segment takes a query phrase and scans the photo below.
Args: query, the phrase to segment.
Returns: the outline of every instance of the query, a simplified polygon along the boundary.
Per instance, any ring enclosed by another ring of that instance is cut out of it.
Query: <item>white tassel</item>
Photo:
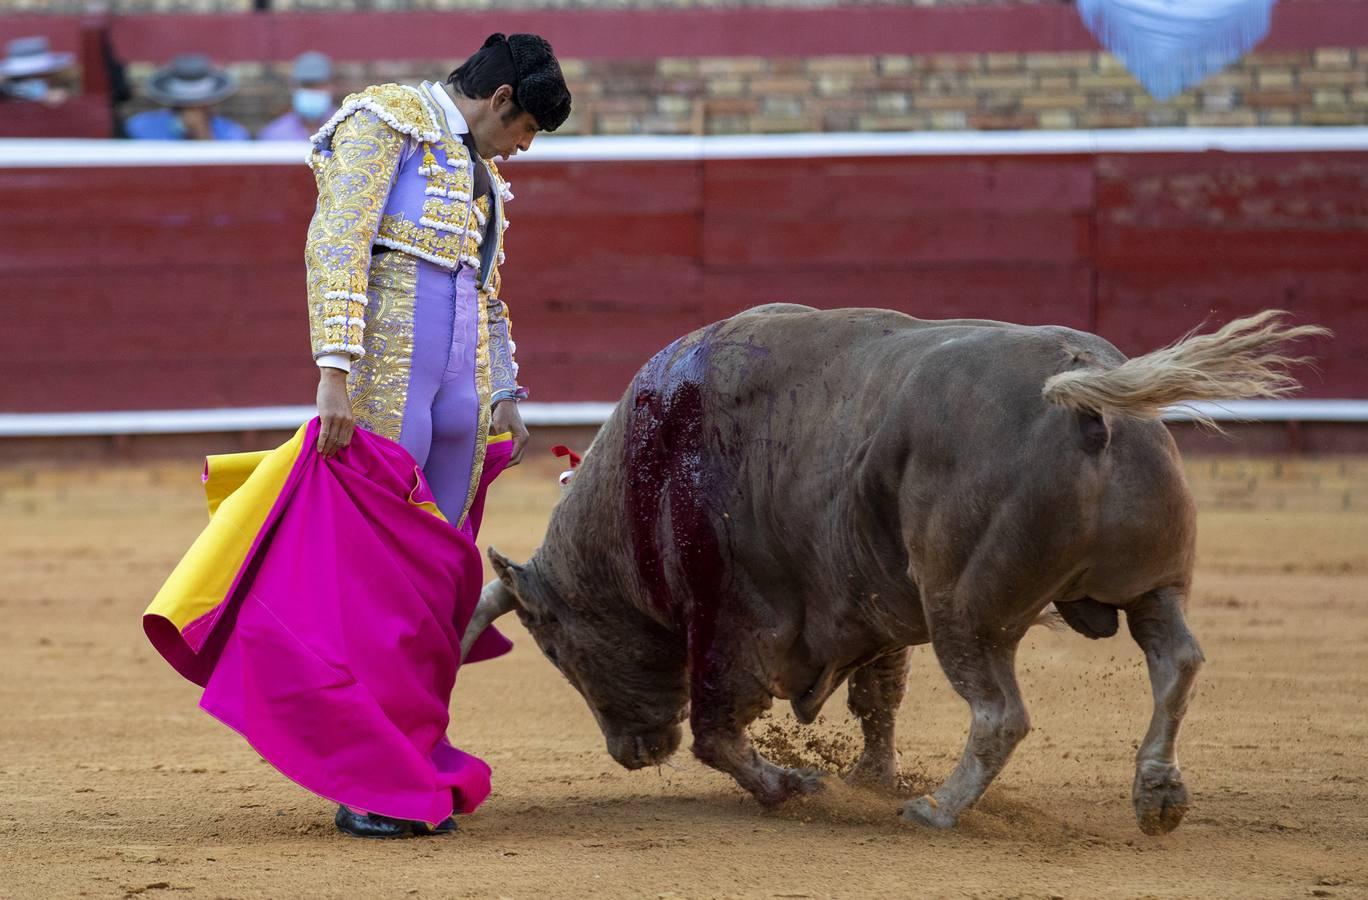
[[[368,296],[365,294],[342,291],[329,291],[324,293],[323,300],[347,300],[362,304],[363,306],[368,304]]]
[[[365,323],[364,318],[344,316],[334,316],[324,319],[322,325],[327,326],[344,325],[348,327],[356,326],[360,326],[364,327]]]
[[[460,257],[454,259],[443,257],[404,242],[390,238],[376,237],[375,243],[428,261],[444,268],[455,269],[462,261]]]
[[[437,220],[424,215],[419,221],[419,224],[426,227],[460,236],[464,234],[464,230],[461,226],[450,223]]]
[[[365,357],[365,351],[363,347],[347,343],[333,343],[324,345],[316,352],[319,356],[331,353],[346,353],[359,359]]]
[[[450,199],[457,202],[465,203],[470,201],[470,195],[457,189],[447,189],[437,185],[428,185],[425,189],[425,195]]]

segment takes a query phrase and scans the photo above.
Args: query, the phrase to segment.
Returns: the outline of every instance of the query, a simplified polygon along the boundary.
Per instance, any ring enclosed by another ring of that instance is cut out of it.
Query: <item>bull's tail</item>
[[[1100,414],[1110,411],[1154,419],[1168,406],[1199,401],[1282,397],[1299,389],[1299,382],[1285,369],[1310,361],[1307,357],[1293,357],[1281,352],[1283,343],[1300,338],[1330,335],[1329,330],[1313,325],[1289,326],[1281,321],[1284,311],[1270,310],[1231,322],[1212,334],[1190,333],[1170,346],[1126,361],[1113,369],[1087,368],[1058,373],[1044,382],[1044,398],[1076,410]],[[1188,414],[1214,428],[1212,420],[1194,408]]]

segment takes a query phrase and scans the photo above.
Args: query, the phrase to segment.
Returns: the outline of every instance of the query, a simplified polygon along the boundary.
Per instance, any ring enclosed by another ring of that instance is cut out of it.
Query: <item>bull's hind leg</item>
[[[932,642],[938,658],[954,689],[969,703],[972,717],[969,739],[959,763],[951,775],[933,794],[914,799],[905,805],[902,816],[911,822],[941,828],[954,827],[961,812],[976,802],[1005,765],[1013,750],[1029,731],[1029,719],[1015,678],[1014,661],[1019,634],[992,634],[995,629],[977,628],[967,623],[959,612],[948,610],[932,615]]]
[[[1196,675],[1204,658],[1197,641],[1186,626],[1182,608],[1182,593],[1172,589],[1162,589],[1146,595],[1126,611],[1129,630],[1146,657],[1155,706],[1148,730],[1138,752],[1132,799],[1139,827],[1146,835],[1169,833],[1179,825],[1189,806],[1188,795],[1176,760],[1175,742]]]
[[[772,698],[767,687],[755,678],[750,667],[737,665],[723,666],[717,663],[717,655],[705,664],[707,671],[694,673],[691,706],[691,724],[694,737],[693,752],[700,761],[733,777],[740,786],[751,793],[765,807],[775,807],[796,795],[811,793],[821,788],[821,773],[814,770],[782,768],[767,760],[756,751],[746,731],[747,726],[772,704]]]
[[[905,692],[910,650],[906,648],[885,656],[858,669],[850,678],[848,694],[848,707],[860,721],[864,739],[863,753],[846,777],[850,783],[887,790],[895,789],[898,770],[894,740],[896,716]]]

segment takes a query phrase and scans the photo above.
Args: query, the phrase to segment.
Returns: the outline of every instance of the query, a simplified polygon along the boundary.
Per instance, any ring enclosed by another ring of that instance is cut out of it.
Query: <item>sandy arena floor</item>
[[[609,759],[588,710],[514,623],[508,630],[520,644],[511,656],[463,671],[454,701],[452,737],[494,765],[495,794],[455,837],[372,844],[340,836],[331,826],[332,807],[276,775],[237,737],[196,709],[197,692],[158,658],[140,634],[140,612],[204,522],[195,462],[122,466],[111,471],[25,466],[0,469],[0,788],[0,897],[514,897],[599,895],[613,897],[1343,897],[1368,895],[1368,512],[1206,512],[1201,523],[1201,570],[1190,619],[1209,656],[1179,749],[1195,808],[1173,836],[1147,839],[1135,827],[1128,797],[1133,753],[1151,710],[1141,655],[1125,634],[1101,643],[1037,628],[1020,654],[1021,679],[1036,727],[981,805],[951,834],[899,825],[896,801],[841,787],[775,814],[765,814],[731,782],[682,753],[662,771],[625,772]],[[963,746],[968,716],[926,649],[917,652],[899,727],[903,770],[919,783],[946,775]],[[551,466],[515,470],[498,485],[486,537],[517,559],[535,547],[557,492]],[[799,756],[843,759],[857,730],[838,694]],[[793,721],[785,709],[756,729],[781,744]]]

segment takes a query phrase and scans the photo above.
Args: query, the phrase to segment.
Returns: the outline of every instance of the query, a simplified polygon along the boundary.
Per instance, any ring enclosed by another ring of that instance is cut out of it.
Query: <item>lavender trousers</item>
[[[399,442],[421,466],[440,511],[453,523],[459,521],[466,504],[474,461],[480,409],[475,374],[480,309],[475,272],[464,264],[455,271],[419,260],[413,319],[413,346],[408,387]]]

